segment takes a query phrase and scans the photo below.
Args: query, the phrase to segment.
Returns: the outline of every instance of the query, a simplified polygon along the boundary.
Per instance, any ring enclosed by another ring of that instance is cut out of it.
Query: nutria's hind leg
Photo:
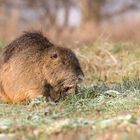
[[[15,94],[12,100],[13,103],[20,103],[29,101],[37,97],[38,96],[43,95],[41,91],[42,90],[36,89],[31,89],[24,92],[18,93]]]

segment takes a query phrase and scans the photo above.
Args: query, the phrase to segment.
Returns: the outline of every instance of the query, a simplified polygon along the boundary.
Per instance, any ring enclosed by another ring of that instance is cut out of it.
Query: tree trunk
[[[69,9],[70,7],[69,2],[64,2],[64,11],[65,13],[64,18],[64,22],[63,26],[66,27],[68,26],[69,22]]]
[[[105,0],[81,0],[81,7],[82,19],[81,23],[82,21],[82,24],[89,22],[93,22],[95,24],[99,22],[101,14],[101,10],[102,2]]]

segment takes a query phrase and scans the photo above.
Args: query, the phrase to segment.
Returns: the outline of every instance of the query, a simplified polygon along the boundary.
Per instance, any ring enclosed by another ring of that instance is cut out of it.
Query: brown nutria
[[[40,95],[44,95],[45,97],[49,97],[55,101],[59,96],[63,98],[71,93],[71,91],[77,90],[75,85],[79,83],[82,79],[84,75],[78,60],[73,51],[67,48],[59,47],[49,42],[50,41],[39,32],[26,32],[11,43],[5,48],[1,54],[0,59],[0,99],[5,102],[17,103],[29,100],[34,98]]]

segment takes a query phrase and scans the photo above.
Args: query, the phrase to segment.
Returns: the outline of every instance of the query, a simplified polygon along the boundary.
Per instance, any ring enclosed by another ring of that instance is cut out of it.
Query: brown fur
[[[43,95],[47,97],[51,97],[54,101],[58,97],[64,97],[70,93],[70,88],[75,89],[74,85],[75,85],[80,81],[83,76],[83,72],[82,71],[78,60],[75,55],[70,49],[56,46],[49,42],[49,40],[40,33],[36,32],[27,32],[15,40],[4,49],[1,55],[0,60],[1,65],[0,68],[0,99],[6,102],[10,102],[15,103],[29,100],[39,95]]]

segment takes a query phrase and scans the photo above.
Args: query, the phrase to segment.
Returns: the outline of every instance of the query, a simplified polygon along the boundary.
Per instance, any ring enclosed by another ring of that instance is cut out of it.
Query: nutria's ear
[[[58,55],[56,51],[52,51],[51,54],[51,58],[55,59],[59,56]]]

